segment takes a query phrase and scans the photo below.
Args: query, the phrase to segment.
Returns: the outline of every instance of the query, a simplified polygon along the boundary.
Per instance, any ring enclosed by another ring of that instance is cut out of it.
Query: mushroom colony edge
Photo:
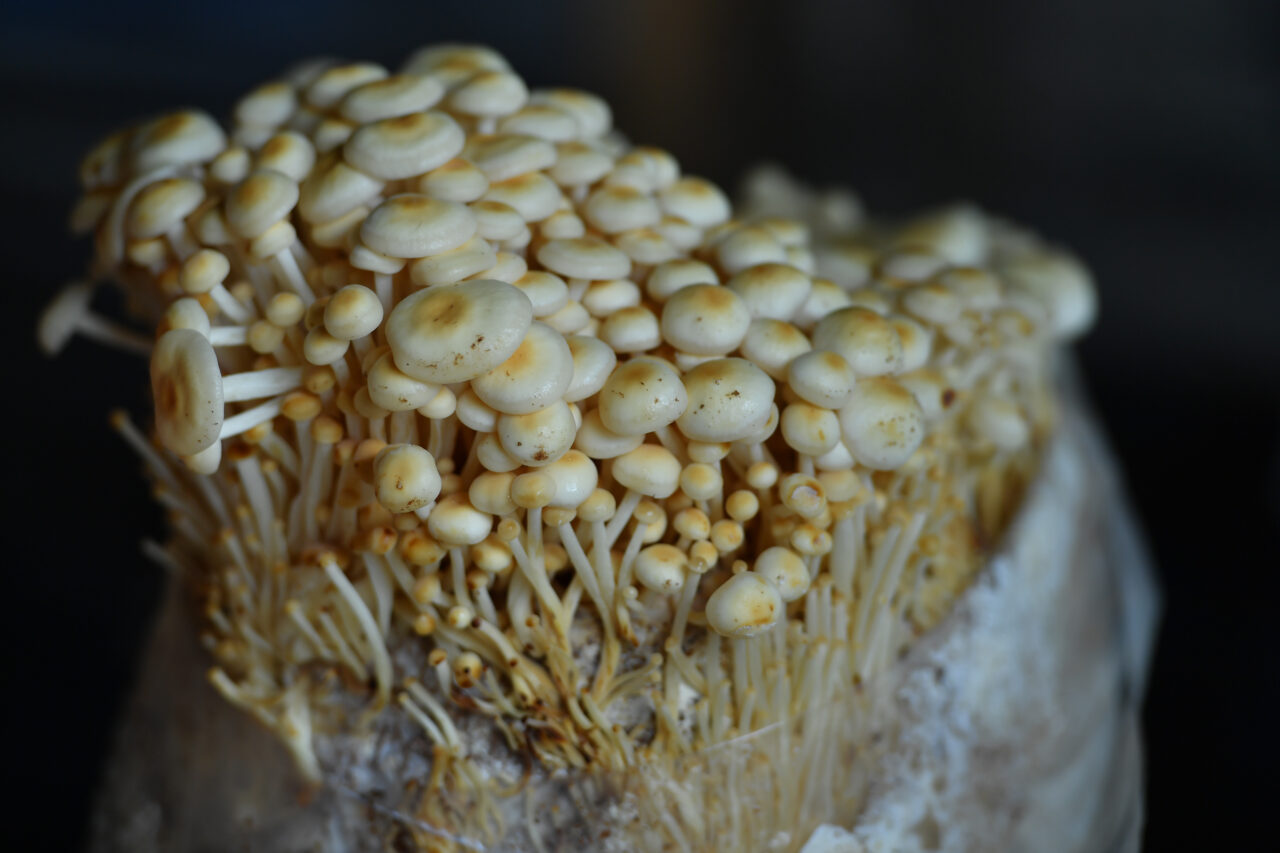
[[[519,781],[482,764],[467,721],[482,720],[502,749],[528,760],[536,776],[672,768],[753,733],[782,727],[793,740],[770,764],[781,803],[772,816],[734,813],[714,787],[733,784],[731,767],[649,819],[643,831],[692,847],[790,830],[789,820],[829,820],[843,759],[827,759],[864,687],[945,615],[1014,511],[1055,422],[1054,352],[1093,321],[1094,287],[1082,264],[1023,229],[960,205],[894,223],[867,219],[849,195],[812,196],[766,173],[737,212],[722,191],[657,148],[632,146],[612,128],[610,106],[581,90],[529,90],[499,54],[483,47],[449,45],[420,50],[397,73],[373,63],[306,62],[239,99],[229,130],[196,109],[166,114],[109,136],[84,159],[73,230],[93,236],[92,280],[113,279],[155,339],[141,339],[91,312],[89,283],[68,287],[42,318],[41,341],[56,350],[75,332],[149,352],[156,428],[148,435],[121,412],[111,422],[141,456],[170,522],[172,541],[152,551],[190,586],[215,689],[279,736],[308,780],[326,775],[319,740],[397,714],[415,726],[431,767],[397,806],[414,815],[418,846],[451,850],[448,838],[501,836],[504,813],[493,798]]]

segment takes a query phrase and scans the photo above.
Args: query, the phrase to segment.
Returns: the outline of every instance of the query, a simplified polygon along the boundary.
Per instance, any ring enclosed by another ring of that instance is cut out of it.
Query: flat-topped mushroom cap
[[[658,197],[663,211],[699,227],[709,228],[727,221],[731,213],[729,201],[719,188],[705,179],[694,177],[686,177],[672,183],[661,190]]]
[[[551,143],[536,137],[515,133],[504,133],[471,138],[464,150],[464,156],[485,174],[487,179],[492,182],[502,181],[534,171],[539,171],[550,168],[556,161],[556,149]]]
[[[525,414],[534,412],[562,399],[573,377],[574,367],[573,357],[564,336],[543,323],[534,321],[530,326],[522,342],[511,356],[493,369],[474,378],[470,386],[480,399],[497,411],[509,414]]]
[[[778,590],[782,601],[788,603],[800,599],[808,591],[811,581],[808,569],[803,559],[788,547],[773,546],[759,553],[751,571],[767,580]]]
[[[662,306],[661,330],[663,339],[677,349],[695,355],[722,355],[736,349],[742,342],[751,323],[751,314],[743,300],[733,290],[714,284],[692,284],[682,288],[671,295]]]
[[[392,513],[406,513],[428,505],[440,495],[442,482],[433,456],[424,448],[409,444],[393,444],[385,447],[375,457],[373,471],[373,482],[375,495],[379,503]]]
[[[530,103],[534,104],[555,106],[573,116],[578,126],[578,135],[581,140],[602,137],[612,128],[612,118],[611,109],[607,102],[595,95],[579,90],[568,88],[554,88],[534,91],[530,97]]]
[[[224,418],[223,385],[221,371],[213,348],[205,336],[192,329],[173,329],[161,336],[152,351],[150,371],[157,432],[162,444],[175,453],[186,456],[194,455],[217,442]]]
[[[414,261],[410,266],[410,277],[414,284],[421,286],[433,286],[454,284],[466,278],[492,269],[497,260],[497,253],[487,241],[477,236],[455,249]]]
[[[428,288],[415,292],[397,304],[386,321],[386,335],[397,367],[408,375],[423,381],[443,384],[469,380],[496,367],[512,355],[520,345],[532,321],[532,305],[520,290],[504,282],[480,278],[455,285]]]
[[[466,205],[454,202],[438,200],[422,194],[406,193],[390,197],[376,207],[360,226],[360,239],[367,246],[385,255],[398,258],[420,258],[457,248],[462,245],[474,235],[476,230],[476,218]]]
[[[504,203],[483,199],[472,203],[469,207],[476,220],[477,232],[482,237],[489,240],[500,242],[512,239],[521,234],[526,228],[525,221],[518,211]]]
[[[600,390],[598,408],[603,425],[617,435],[643,435],[669,425],[684,412],[688,404],[688,396],[678,373],[663,361],[651,358],[635,358],[616,366]]]
[[[377,80],[372,80],[349,91],[343,99],[339,110],[342,117],[357,124],[361,124],[427,110],[438,102],[445,95],[445,88],[439,80],[428,76],[412,74],[397,74]]]
[[[452,91],[449,97],[449,108],[465,115],[484,117],[492,117],[508,115],[517,111],[528,101],[529,93],[522,79],[508,70],[484,70],[472,76]]]
[[[383,180],[398,180],[423,174],[448,162],[461,152],[465,143],[465,133],[453,118],[442,112],[428,111],[385,119],[363,126],[353,133],[342,147],[343,158],[352,166],[375,178]]]
[[[998,279],[989,270],[973,267],[957,267],[942,272],[938,277],[938,282],[946,287],[960,299],[964,308],[975,311],[989,311],[999,307],[1002,301],[1002,288]]]
[[[573,362],[573,376],[563,395],[566,402],[575,402],[588,398],[600,391],[616,366],[617,357],[613,349],[598,338],[590,336],[573,335],[566,338]]]
[[[688,394],[688,406],[677,421],[680,431],[689,438],[705,442],[724,442],[738,440],[755,434],[767,424],[771,417],[775,387],[770,377],[754,364],[742,358],[724,358],[701,363],[683,375],[683,382]]]
[[[768,263],[748,268],[734,275],[725,285],[741,297],[753,318],[767,318],[789,321],[804,304],[812,288],[812,281],[809,276],[792,266],[786,264]]]
[[[876,376],[895,373],[902,369],[903,359],[902,343],[892,325],[876,312],[860,306],[853,306],[836,312],[820,321],[814,331],[813,342],[815,348],[829,350],[842,356],[858,376]]]
[[[429,46],[415,51],[404,64],[403,73],[428,74],[440,80],[447,86],[452,86],[482,70],[508,70],[509,66],[505,58],[488,46],[457,43],[443,43]]]
[[[544,317],[554,313],[564,307],[569,302],[569,293],[567,285],[561,277],[541,269],[527,272],[512,283],[530,299],[535,317]]]
[[[706,610],[707,621],[711,628],[721,635],[734,638],[752,637],[773,627],[782,616],[784,604],[779,589],[761,575],[751,572],[744,572],[730,578],[710,595],[707,601]]]
[[[463,203],[467,203],[480,199],[488,188],[489,181],[482,171],[467,159],[459,157],[453,159],[420,177],[417,184],[419,190],[434,198]]]
[[[667,449],[657,445],[643,444],[613,460],[612,467],[613,478],[625,487],[648,497],[663,499],[671,496],[678,488],[681,469],[680,461]]]
[[[559,184],[566,187],[580,187],[595,183],[607,174],[613,166],[613,158],[598,146],[583,142],[567,142],[556,146],[556,159],[554,165],[549,168],[548,175]]]
[[[577,120],[569,112],[549,104],[527,104],[518,111],[502,119],[498,129],[505,133],[517,133],[533,136],[552,142],[561,142],[575,139],[579,132]]]
[[[165,235],[195,210],[205,200],[205,189],[199,182],[184,178],[168,178],[150,184],[137,195],[129,209],[126,228],[130,237],[136,239],[148,239]]]
[[[574,446],[593,459],[610,459],[631,451],[643,443],[644,434],[619,435],[608,429],[603,423],[598,409],[593,409],[584,416],[576,434]]]
[[[298,184],[287,176],[270,169],[262,169],[254,172],[232,190],[225,200],[226,221],[233,233],[244,239],[252,239],[260,236],[276,223],[287,218],[300,196]]]
[[[603,240],[593,237],[550,240],[538,249],[536,255],[538,261],[549,270],[566,277],[592,280],[622,278],[630,272],[631,262],[626,254]]]
[[[133,134],[129,146],[134,172],[141,173],[168,166],[182,166],[210,161],[226,147],[226,137],[218,123],[204,111],[182,110],[158,118],[144,125]]]
[[[675,259],[663,263],[652,270],[645,284],[645,289],[650,298],[658,302],[663,302],[687,285],[698,284],[718,284],[718,278],[715,272],[708,264],[692,259]]]
[[[349,92],[367,83],[388,77],[388,71],[379,64],[367,62],[357,62],[333,65],[320,72],[304,89],[304,98],[311,106],[326,110],[337,105]]]
[[[685,582],[688,559],[684,551],[671,544],[655,544],[647,547],[640,551],[636,558],[634,570],[637,581],[646,588],[658,593],[669,594],[680,591]]]
[[[891,470],[899,467],[916,451],[925,435],[924,413],[912,393],[896,381],[883,377],[870,377],[859,380],[848,403],[838,414],[845,445],[859,463],[875,470]]]
[[[661,211],[652,196],[628,186],[616,185],[606,185],[591,193],[582,208],[583,217],[593,227],[606,234],[616,234],[636,228],[641,228],[656,224],[661,217]]]
[[[420,381],[405,374],[396,367],[391,352],[385,352],[375,360],[367,373],[366,382],[370,399],[377,405],[391,412],[408,411],[421,407],[431,402],[442,389],[439,385]]]
[[[573,445],[578,425],[568,404],[560,399],[544,408],[532,413],[515,415],[503,414],[499,416],[496,433],[505,451],[519,463],[533,467],[543,466],[555,461],[565,454]]]
[[[517,210],[526,222],[538,222],[544,220],[559,209],[563,198],[559,188],[551,179],[539,172],[530,172],[516,177],[491,183],[483,198],[490,201],[500,202]]]
[[[307,179],[301,184],[298,209],[303,220],[312,223],[327,223],[347,214],[375,198],[383,190],[382,182],[350,166],[338,159],[333,159],[322,165],[318,165]]]
[[[569,509],[576,509],[592,494],[598,483],[598,467],[583,451],[571,449],[558,459],[540,470],[555,483],[555,493],[547,506]]]
[[[380,325],[383,317],[383,306],[375,293],[364,285],[352,284],[340,289],[330,297],[324,308],[324,328],[330,335],[343,340],[354,340],[370,334]]]

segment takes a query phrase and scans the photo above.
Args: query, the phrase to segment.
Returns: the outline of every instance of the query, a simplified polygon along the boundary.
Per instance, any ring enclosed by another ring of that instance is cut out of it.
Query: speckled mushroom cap
[[[176,523],[170,559],[193,580],[217,689],[276,732],[312,779],[323,773],[311,721],[342,730],[351,707],[404,716],[453,767],[478,759],[458,732],[491,723],[503,743],[544,771],[657,765],[837,706],[941,619],[1015,509],[1055,420],[1052,370],[1057,344],[1085,330],[1097,309],[1090,276],[1077,259],[967,205],[896,223],[873,221],[851,195],[809,192],[775,173],[759,178],[743,207],[661,150],[627,144],[602,99],[573,89],[531,90],[500,55],[483,46],[443,45],[419,51],[398,71],[371,63],[324,61],[299,66],[238,101],[228,131],[199,111],[182,110],[112,135],[85,157],[75,228],[94,233],[95,269],[119,279],[138,318],[159,332],[150,347],[157,450],[123,418],[116,421],[145,456]],[[481,819],[447,804],[482,800],[471,768],[419,780],[424,820],[460,833]],[[41,339],[55,349],[74,331],[124,341],[88,310],[88,286],[69,289],[46,316]],[[686,808],[654,812],[666,794],[638,805],[653,832],[695,832]]]

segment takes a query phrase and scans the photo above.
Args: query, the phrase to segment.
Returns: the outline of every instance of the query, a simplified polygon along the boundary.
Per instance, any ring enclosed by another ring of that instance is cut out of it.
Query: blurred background
[[[127,120],[179,105],[197,105],[225,118],[237,96],[303,56],[324,54],[396,64],[423,42],[482,41],[501,49],[531,85],[563,84],[594,90],[613,104],[616,124],[635,141],[669,148],[690,171],[732,187],[751,164],[776,160],[810,183],[851,185],[873,211],[894,214],[961,197],[1030,225],[1081,253],[1096,273],[1101,293],[1101,322],[1079,348],[1089,387],[1124,469],[1161,573],[1166,606],[1146,711],[1149,782],[1148,849],[1247,849],[1270,828],[1276,765],[1277,638],[1274,597],[1280,546],[1280,4],[1221,0],[1079,0],[1057,3],[872,0],[868,2],[464,2],[263,3],[227,0],[215,4],[63,2],[3,5],[0,23],[0,195],[4,228],[2,297],[10,325],[1,340],[8,389],[5,493],[9,497],[3,629],[5,727],[18,751],[2,772],[28,794],[6,826],[10,849],[74,850],[83,836],[90,797],[161,583],[161,572],[136,554],[139,536],[161,531],[133,457],[105,424],[116,404],[144,412],[145,372],[134,358],[78,340],[55,362],[37,355],[32,331],[37,310],[63,282],[81,271],[90,249],[64,233],[79,157],[100,136]]]

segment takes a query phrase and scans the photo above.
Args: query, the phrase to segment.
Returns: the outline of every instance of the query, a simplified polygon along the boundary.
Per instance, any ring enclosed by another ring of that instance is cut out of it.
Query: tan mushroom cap
[[[453,86],[481,70],[507,70],[509,66],[505,58],[488,46],[457,43],[445,43],[428,46],[415,51],[404,64],[403,73],[428,74],[439,79],[447,86]]]
[[[287,121],[297,108],[297,96],[295,88],[286,81],[273,81],[259,86],[240,99],[236,104],[233,113],[236,122],[257,127],[276,127]]]
[[[648,351],[658,346],[662,341],[658,318],[644,305],[636,305],[617,310],[605,319],[598,331],[599,337],[618,353],[639,353]]]
[[[421,194],[405,193],[388,198],[372,211],[360,226],[360,239],[365,245],[387,256],[398,258],[420,258],[457,248],[472,237],[476,230],[476,218],[465,205],[454,202],[437,200]]]
[[[677,422],[682,433],[690,439],[707,442],[733,441],[753,435],[765,427],[772,415],[775,386],[770,377],[754,364],[742,358],[724,358],[701,363],[683,375],[683,382],[688,394],[688,406]]]
[[[445,94],[445,89],[439,80],[428,76],[409,74],[396,74],[382,79],[370,81],[348,92],[341,104],[340,113],[346,119],[357,124],[361,124],[427,110],[438,102]]]
[[[613,158],[597,146],[583,142],[567,142],[556,146],[556,161],[548,171],[549,176],[559,184],[568,187],[578,187],[593,184],[608,174],[613,165]]]
[[[327,223],[349,214],[374,198],[382,191],[383,183],[335,158],[324,165],[317,167],[301,185],[299,197],[299,213],[304,220],[311,223]]]
[[[598,409],[593,409],[584,416],[576,434],[574,446],[593,459],[611,459],[622,455],[640,446],[644,439],[643,434],[618,435],[604,426]]]
[[[497,435],[504,450],[519,463],[535,467],[546,465],[557,460],[571,448],[575,439],[578,425],[568,404],[560,400],[536,412],[517,415],[504,414],[499,416],[497,426]]]
[[[522,79],[508,70],[485,70],[476,74],[452,91],[448,102],[452,109],[466,115],[485,117],[505,116],[516,112],[528,101],[529,93]]]
[[[167,166],[182,166],[210,161],[226,147],[226,137],[218,123],[205,112],[193,110],[184,110],[168,114],[143,125],[132,137],[129,144],[133,166],[136,172],[142,173]]]
[[[492,517],[472,506],[466,493],[461,491],[441,498],[428,517],[427,527],[432,537],[446,546],[476,545],[484,541],[492,529]]]
[[[416,182],[420,191],[440,200],[468,203],[480,199],[488,188],[489,182],[483,172],[467,159],[461,158],[454,158],[424,175]]]
[[[736,349],[742,342],[751,324],[751,314],[743,300],[733,290],[714,284],[691,284],[678,290],[667,299],[662,308],[661,329],[663,339],[678,350],[695,355],[722,355]]]
[[[483,197],[485,200],[503,203],[518,211],[526,222],[538,222],[544,220],[559,209],[563,198],[559,188],[554,182],[540,172],[531,172],[506,180],[492,183]]]
[[[657,593],[668,594],[677,592],[683,587],[686,578],[688,558],[684,551],[671,544],[655,544],[644,548],[637,556],[634,569],[636,578],[644,587]]]
[[[252,239],[260,236],[276,223],[286,218],[299,200],[299,188],[297,183],[288,177],[273,170],[263,169],[254,172],[231,191],[225,202],[226,220],[232,231],[241,238]]]
[[[664,302],[685,286],[695,284],[718,284],[718,278],[713,268],[703,262],[692,259],[675,259],[663,263],[653,269],[645,283],[646,293],[656,302]]]
[[[533,136],[552,142],[572,141],[579,133],[578,122],[570,112],[548,104],[528,104],[518,111],[502,119],[498,128],[505,133],[517,133]]]
[[[569,302],[569,293],[567,285],[562,278],[550,272],[538,270],[527,272],[512,283],[530,299],[535,317],[544,317],[554,313],[564,307]]]
[[[836,353],[825,350],[813,350],[796,357],[787,367],[787,381],[792,390],[802,399],[816,406],[829,409],[839,409],[845,405],[856,384],[856,375],[845,359]]]
[[[725,285],[742,298],[753,318],[766,318],[790,321],[805,303],[812,288],[812,282],[809,276],[792,266],[784,264],[768,263],[748,268],[734,275]]]
[[[487,200],[480,200],[470,204],[469,208],[475,217],[479,235],[485,239],[500,242],[515,238],[525,230],[525,221],[518,211],[504,203]]]
[[[534,321],[530,326],[522,342],[512,355],[496,367],[472,380],[471,388],[482,401],[497,411],[509,414],[528,414],[539,410],[561,399],[573,379],[574,359],[564,336],[543,323]]]
[[[534,171],[540,171],[551,167],[556,161],[556,149],[551,143],[539,138],[516,133],[506,133],[494,135],[473,137],[465,147],[465,157],[484,173],[488,180],[494,182],[506,180]]]
[[[221,371],[213,348],[205,336],[192,329],[173,329],[161,336],[152,352],[150,370],[157,431],[161,443],[175,453],[186,456],[197,454],[217,442],[224,418],[224,403]]]
[[[602,423],[610,431],[618,435],[644,435],[668,425],[684,414],[690,399],[678,373],[664,362],[653,358],[634,358],[615,367],[600,390],[598,408]]]
[[[364,285],[352,284],[340,289],[330,297],[324,308],[324,328],[333,337],[343,340],[354,340],[370,334],[379,326],[383,318],[383,306],[375,293]]]
[[[706,228],[718,225],[728,220],[731,213],[729,201],[723,192],[711,182],[695,177],[687,177],[676,181],[659,192],[659,199],[663,210],[692,224]]]
[[[386,321],[386,335],[397,367],[410,376],[428,382],[449,383],[469,380],[496,367],[512,355],[520,345],[532,321],[532,306],[527,297],[511,284],[480,278],[452,286],[433,287],[417,291],[397,304]]]
[[[606,234],[615,234],[637,228],[642,228],[656,224],[661,219],[661,212],[655,200],[649,194],[628,186],[616,185],[607,185],[598,189],[589,196],[582,208],[583,217],[593,227]]]
[[[555,485],[555,492],[548,506],[570,509],[576,509],[591,496],[597,485],[599,472],[595,463],[583,451],[571,449],[558,459],[542,468],[541,472],[548,476]]]
[[[616,366],[617,356],[613,349],[599,339],[591,336],[573,335],[565,338],[573,360],[573,376],[563,395],[566,402],[575,402],[588,398],[600,391]]]
[[[448,162],[460,153],[465,143],[465,133],[452,117],[438,111],[427,111],[383,120],[362,126],[343,145],[343,155],[348,163],[369,175],[382,180],[398,180],[423,174]]]
[[[836,312],[821,320],[814,331],[813,340],[814,348],[829,350],[842,356],[858,376],[876,376],[894,373],[901,370],[903,362],[902,342],[891,324],[876,312],[859,306],[853,306]]]
[[[626,254],[599,238],[585,237],[573,239],[550,240],[537,250],[537,260],[549,270],[566,277],[592,280],[622,278],[630,272],[631,262]]]
[[[384,352],[374,363],[367,373],[367,387],[371,401],[382,408],[392,412],[413,410],[428,404],[440,393],[441,388],[438,384],[421,382],[405,374],[396,367],[390,352]]]
[[[611,109],[606,101],[592,94],[578,90],[566,88],[555,88],[535,91],[530,98],[530,103],[550,105],[563,110],[573,116],[578,125],[579,138],[586,139],[601,137],[611,129],[612,123]]]
[[[451,285],[468,277],[491,270],[497,261],[497,253],[487,241],[477,236],[452,250],[414,261],[410,267],[410,277],[414,284],[422,286]]]
[[[779,589],[761,575],[749,571],[731,577],[710,595],[707,601],[706,610],[707,621],[711,628],[721,635],[734,638],[752,637],[773,627],[781,618],[784,604]]]
[[[150,184],[137,195],[130,207],[127,219],[127,229],[130,237],[136,239],[148,239],[165,235],[195,210],[205,199],[205,188],[198,182],[184,178],[168,178]]]
[[[752,571],[770,582],[779,592],[782,601],[787,603],[798,600],[808,591],[811,581],[808,569],[803,559],[788,547],[773,546],[760,553],[756,559]]]
[[[305,88],[304,97],[310,105],[323,109],[334,107],[350,92],[358,87],[373,81],[380,80],[388,76],[388,71],[380,65],[367,62],[357,62],[330,66],[317,75]]]
[[[282,131],[269,138],[257,152],[254,166],[280,172],[295,181],[302,181],[310,174],[315,164],[316,156],[314,146],[306,137],[295,131]]]
[[[393,444],[384,448],[375,456],[373,485],[378,502],[392,513],[407,513],[428,505],[440,494],[442,482],[434,458],[426,449],[410,444]]]
[[[678,488],[681,469],[680,461],[669,451],[659,445],[643,444],[616,458],[611,465],[614,479],[627,488],[647,497],[663,499],[671,496]]]
[[[848,403],[838,414],[845,445],[859,463],[875,470],[892,470],[902,465],[918,448],[925,435],[924,413],[913,394],[898,382],[884,377],[870,377],[859,380]]]

